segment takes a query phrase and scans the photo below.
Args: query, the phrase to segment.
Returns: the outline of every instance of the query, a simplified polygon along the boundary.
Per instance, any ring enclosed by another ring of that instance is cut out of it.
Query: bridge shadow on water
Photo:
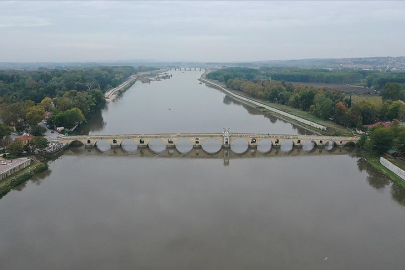
[[[336,155],[346,155],[352,153],[356,149],[353,147],[335,147],[329,150],[323,147],[314,147],[308,151],[301,148],[289,147],[284,148],[282,147],[272,147],[268,152],[261,152],[257,149],[253,148],[249,148],[243,152],[237,153],[228,148],[222,148],[214,153],[209,153],[200,148],[199,149],[193,148],[188,152],[185,153],[181,152],[176,148],[166,148],[158,153],[149,148],[141,148],[126,150],[123,148],[112,148],[100,150],[98,147],[88,148],[82,147],[71,147],[63,153],[66,155],[95,155],[116,156],[120,156],[154,158],[176,158],[199,159],[224,159],[224,166],[229,164],[230,159],[259,158],[263,158],[293,156]]]

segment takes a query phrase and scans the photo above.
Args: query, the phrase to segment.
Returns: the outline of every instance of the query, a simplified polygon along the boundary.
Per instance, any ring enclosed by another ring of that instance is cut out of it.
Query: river
[[[111,149],[100,143],[99,149],[72,148],[50,164],[50,169],[12,191],[0,200],[0,269],[403,269],[405,262],[403,251],[405,244],[405,189],[374,169],[352,149],[331,149],[315,148],[310,151],[303,149],[273,149],[269,152],[248,151],[241,155],[223,150],[210,156],[202,150],[180,153],[175,150],[166,150],[156,153],[148,149],[137,149],[127,146],[123,149]],[[260,111],[233,101],[219,91],[198,83],[201,71],[172,71],[172,79],[146,84],[136,83],[119,98],[93,119],[85,133],[100,134],[178,132],[221,132],[225,126],[232,132],[247,132],[303,134],[308,132],[274,117],[263,116]]]

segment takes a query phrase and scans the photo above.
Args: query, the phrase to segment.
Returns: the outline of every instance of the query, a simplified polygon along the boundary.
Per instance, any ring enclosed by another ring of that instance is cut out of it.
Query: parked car
[[[0,161],[0,164],[2,165],[6,165],[8,164],[4,161]]]

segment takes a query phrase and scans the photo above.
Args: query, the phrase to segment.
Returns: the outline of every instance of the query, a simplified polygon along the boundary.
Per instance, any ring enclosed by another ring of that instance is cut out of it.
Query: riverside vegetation
[[[42,69],[33,71],[11,70],[0,70],[0,116],[3,122],[0,126],[0,145],[8,154],[7,158],[13,158],[25,155],[26,156],[40,152],[46,148],[49,143],[42,135],[47,129],[37,124],[44,119],[47,111],[49,118],[47,124],[53,127],[62,126],[68,129],[72,129],[92,118],[96,113],[104,107],[106,103],[104,93],[108,90],[119,85],[133,74],[156,69],[148,67],[137,67],[126,66],[122,67],[97,67],[78,69]],[[12,188],[27,180],[36,173],[47,169],[47,165],[34,160],[34,165],[27,169],[2,181],[0,188],[0,196],[5,194]],[[20,140],[11,141],[10,134],[14,130],[18,132],[27,131],[36,136],[24,145]]]
[[[351,97],[346,97],[344,92],[325,87],[318,89],[312,86],[291,84],[284,81],[273,80],[267,77],[268,73],[259,69],[243,68],[226,68],[217,71],[211,72],[206,75],[207,78],[223,82],[228,88],[245,93],[250,96],[276,104],[286,105],[293,108],[299,109],[322,120],[330,120],[340,125],[350,128],[364,129],[364,125],[372,124],[378,121],[391,121],[394,119],[405,120],[405,89],[403,85],[393,82],[388,81],[381,90],[381,95],[383,100],[383,104],[378,104],[372,101],[364,100],[358,103],[353,103]],[[342,74],[339,73],[334,76],[341,78]],[[281,78],[289,78],[286,76],[278,76]],[[323,80],[319,79],[319,81],[329,81],[324,78]],[[388,80],[391,77],[385,77],[384,80]]]

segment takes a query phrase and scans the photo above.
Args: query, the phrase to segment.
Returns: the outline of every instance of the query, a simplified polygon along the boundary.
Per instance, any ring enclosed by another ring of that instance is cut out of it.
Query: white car
[[[7,162],[5,161],[0,161],[0,165],[7,165]]]

